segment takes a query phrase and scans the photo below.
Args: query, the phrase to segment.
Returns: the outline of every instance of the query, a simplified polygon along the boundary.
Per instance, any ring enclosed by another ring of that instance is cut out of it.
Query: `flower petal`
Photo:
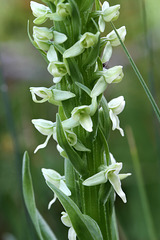
[[[56,201],[57,197],[55,193],[54,195],[54,198],[49,202],[48,206],[48,210],[51,208],[52,204]]]
[[[105,171],[102,171],[86,179],[82,184],[86,186],[93,186],[101,184],[107,182],[105,175]]]
[[[87,114],[83,114],[82,116],[81,114],[79,121],[81,125],[86,131],[91,132],[92,132],[92,129],[93,125],[91,117]]]
[[[71,196],[71,192],[64,181],[62,180],[60,180],[60,184],[59,189],[67,196]]]
[[[52,135],[48,135],[44,143],[37,146],[37,147],[34,152],[35,153],[40,149],[42,149],[46,147],[51,136]]]
[[[121,183],[119,178],[117,174],[113,173],[109,173],[111,174],[108,174],[108,178],[114,189],[119,196],[123,201],[125,203],[127,202],[125,193],[123,191],[121,187]]]
[[[71,240],[76,240],[76,236],[77,236],[75,231],[73,227],[71,227],[68,231],[68,239]]]

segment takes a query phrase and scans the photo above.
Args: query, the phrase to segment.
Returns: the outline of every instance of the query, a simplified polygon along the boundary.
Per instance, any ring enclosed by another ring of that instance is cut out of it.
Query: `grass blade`
[[[152,106],[159,121],[160,123],[160,111],[157,104],[156,103],[149,89],[144,80],[135,63],[128,51],[125,45],[122,41],[113,23],[111,21],[111,25],[115,32],[123,48],[125,53],[127,56],[131,65],[139,80],[144,90],[150,101]]]

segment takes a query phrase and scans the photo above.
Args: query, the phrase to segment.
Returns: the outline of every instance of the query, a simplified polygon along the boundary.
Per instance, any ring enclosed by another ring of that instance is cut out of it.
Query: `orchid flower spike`
[[[110,152],[110,157],[111,163],[109,166],[105,166],[99,167],[104,170],[102,170],[96,174],[86,179],[83,183],[83,185],[88,186],[93,186],[105,183],[109,180],[115,191],[123,201],[125,203],[127,202],[125,193],[123,191],[121,187],[121,180],[131,175],[130,173],[124,174],[122,176],[119,173],[122,168],[122,163],[120,162],[121,163],[116,162],[112,154]]]
[[[120,5],[119,4],[114,6],[112,6],[110,7],[108,2],[106,1],[105,1],[102,6],[102,9],[101,14],[99,18],[98,24],[99,24],[100,31],[103,32],[104,32],[105,28],[105,22],[108,22],[116,20],[118,18],[119,14]]]
[[[71,192],[67,186],[64,180],[65,180],[63,175],[62,177],[58,172],[57,172],[54,170],[50,169],[46,169],[42,168],[42,173],[46,181],[46,183],[48,182],[52,184],[57,188],[63,192],[66,196],[71,196]],[[50,209],[52,204],[56,201],[56,197],[57,199],[55,192],[54,194],[54,198],[49,202],[48,209]]]
[[[71,240],[76,240],[76,236],[77,236],[75,231],[73,227],[70,219],[67,213],[65,212],[60,213],[62,214],[61,219],[62,223],[66,226],[69,227],[68,234],[68,239]]]
[[[111,100],[108,104],[109,111],[109,115],[112,122],[112,130],[118,129],[120,132],[122,136],[124,136],[124,132],[122,128],[121,129],[119,125],[120,123],[119,119],[117,115],[119,115],[123,110],[125,106],[125,101],[123,96],[121,96]]]

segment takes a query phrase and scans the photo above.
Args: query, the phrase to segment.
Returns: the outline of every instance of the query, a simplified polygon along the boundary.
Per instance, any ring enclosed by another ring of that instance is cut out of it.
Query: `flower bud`
[[[120,45],[120,42],[114,30],[110,32],[106,37],[107,40],[110,41],[111,46],[115,47],[116,46]],[[122,41],[123,42],[124,42],[126,34],[126,27],[124,26],[120,27],[122,28],[117,29],[117,31]]]

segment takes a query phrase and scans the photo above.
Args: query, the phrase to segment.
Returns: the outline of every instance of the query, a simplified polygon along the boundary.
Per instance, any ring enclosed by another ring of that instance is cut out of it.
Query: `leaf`
[[[27,152],[25,152],[23,158],[22,174],[23,182],[23,194],[25,203],[28,211],[36,230],[38,235],[41,240],[55,240],[57,239],[41,215],[38,211],[36,207],[34,192],[33,188],[31,175],[30,170],[29,161],[29,157]]]
[[[83,176],[86,175],[86,162],[84,162],[77,152],[73,149],[68,142],[68,141],[65,135],[61,122],[59,115],[57,113],[56,124],[56,128],[57,138],[59,145],[63,148],[72,164],[75,169],[79,174]]]
[[[67,196],[53,185],[51,183],[47,182],[48,185],[51,189],[56,195],[68,214],[71,221],[73,227],[79,239],[88,240],[103,240],[103,238],[101,232],[97,223],[90,217],[82,214],[80,210],[76,204]]]

